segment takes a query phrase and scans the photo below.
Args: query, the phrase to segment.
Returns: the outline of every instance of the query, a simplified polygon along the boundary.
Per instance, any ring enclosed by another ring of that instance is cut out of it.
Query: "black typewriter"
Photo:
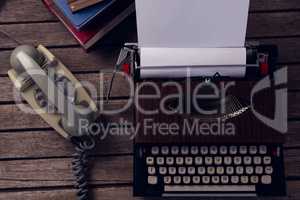
[[[260,78],[270,74],[272,85],[272,75],[275,70],[275,66],[277,54],[277,47],[268,45],[252,46],[247,48],[247,68],[245,77],[233,79],[229,77],[209,77],[193,78],[189,81],[182,79],[144,79],[139,77],[139,48],[133,44],[128,44],[120,55],[119,66],[125,66],[127,72],[135,77],[136,88],[140,87],[139,92],[134,95],[137,97],[139,106],[149,110],[158,108],[166,95],[176,94],[177,88],[171,85],[164,86],[164,83],[171,80],[180,84],[184,90],[183,104],[187,104],[188,95],[192,93],[187,91],[188,87],[192,91],[196,89],[197,84],[203,82],[212,82],[219,86],[233,80],[237,83],[228,90],[224,99],[220,98],[215,101],[210,99],[203,100],[198,104],[210,108],[219,106],[220,102],[225,102],[226,106],[225,112],[213,115],[201,115],[191,108],[188,114],[185,109],[179,110],[166,114],[160,111],[154,114],[145,114],[136,109],[135,114],[136,125],[141,124],[134,142],[134,196],[188,197],[211,196],[235,196],[239,197],[256,196],[284,196],[286,192],[283,158],[283,146],[284,138],[282,134],[258,120],[251,111],[250,100],[250,91]],[[195,133],[183,134],[184,125],[185,121],[192,121],[196,119],[198,124],[206,123],[210,124],[219,123],[231,123],[235,125],[235,135],[222,134],[216,135],[211,135]],[[271,88],[256,95],[252,103],[259,111],[270,117],[274,116],[275,92]],[[170,124],[174,123],[181,124],[178,129],[181,134],[174,135],[157,133],[151,125],[150,129],[145,123],[148,119],[150,123]],[[148,95],[156,91],[146,82],[152,82],[158,85],[162,97],[153,99],[138,98],[141,95]],[[172,100],[164,102],[171,110],[177,107],[178,102]],[[204,93],[208,91],[204,89],[199,91]]]

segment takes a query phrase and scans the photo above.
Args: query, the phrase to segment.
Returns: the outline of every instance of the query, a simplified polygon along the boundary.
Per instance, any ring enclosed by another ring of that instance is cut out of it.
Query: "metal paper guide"
[[[241,77],[245,76],[246,66],[246,57],[245,40],[248,16],[249,4],[249,0],[162,0],[136,0],[138,35],[138,44],[140,51],[140,58],[141,62],[139,67],[141,78],[185,77],[190,76],[194,77],[199,76],[211,76],[216,73],[226,76]]]

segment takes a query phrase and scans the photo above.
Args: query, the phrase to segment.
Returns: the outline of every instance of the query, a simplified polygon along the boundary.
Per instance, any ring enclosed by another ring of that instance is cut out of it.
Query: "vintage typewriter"
[[[140,56],[138,46],[129,43],[121,52],[119,66],[125,71],[131,73],[135,80],[136,88],[141,87],[135,95],[139,106],[147,111],[155,110],[160,107],[163,99],[169,95],[179,95],[178,84],[183,89],[183,109],[179,106],[180,102],[175,98],[166,100],[163,105],[171,112],[165,113],[160,110],[156,113],[146,114],[139,109],[135,110],[135,122],[139,130],[134,142],[134,195],[139,196],[168,196],[173,197],[186,196],[282,196],[286,193],[283,157],[283,146],[284,138],[281,133],[266,125],[257,118],[250,109],[252,105],[259,112],[270,118],[274,117],[275,93],[271,88],[258,93],[253,97],[251,105],[251,91],[256,83],[259,82],[259,78],[272,73],[275,68],[275,62],[277,55],[276,46],[266,45],[254,46],[247,48],[247,67],[244,78],[235,78],[218,75],[211,77],[194,77],[189,80],[178,78],[173,79],[165,78],[141,78],[139,64]],[[226,96],[214,99],[209,98],[200,100],[197,104],[206,109],[219,108],[221,103],[225,103],[225,111],[210,115],[198,113],[192,104],[188,104],[190,94],[195,95],[194,91],[198,90],[197,94],[210,94],[210,87],[204,86],[212,83],[218,87],[223,87],[235,80],[235,85],[226,91]],[[161,93],[161,97],[145,99],[143,95],[156,94],[156,90],[150,83],[155,83]],[[204,129],[208,126],[219,126],[219,132],[210,134]],[[226,128],[226,124],[233,124],[236,133],[232,134],[220,129]],[[172,124],[179,125],[175,134],[170,131]],[[204,83],[203,87],[197,89],[198,83]],[[171,80],[173,84],[163,85]],[[191,105],[188,112],[185,105]]]
[[[165,197],[234,196],[240,197],[255,196],[280,196],[286,193],[283,157],[283,135],[277,130],[267,125],[257,117],[257,112],[272,119],[276,112],[275,107],[279,97],[285,98],[286,91],[282,90],[280,94],[275,91],[273,85],[284,83],[284,79],[276,80],[280,71],[275,71],[277,52],[276,46],[268,45],[249,45],[233,48],[195,47],[180,33],[170,26],[166,35],[156,35],[166,23],[165,19],[184,18],[186,14],[160,12],[162,7],[166,5],[160,1],[151,1],[152,11],[147,11],[147,0],[136,0],[139,40],[139,44],[126,44],[121,51],[117,66],[134,78],[136,106],[135,113],[135,126],[139,130],[134,142],[134,196],[161,196]],[[201,1],[203,5],[199,5],[196,1],[191,1],[192,6],[189,11],[189,16],[199,13],[199,9],[215,9],[216,5],[214,1]],[[178,40],[179,47],[173,46],[169,48],[160,45],[175,38]],[[233,13],[243,10],[247,13],[248,4],[242,5],[228,10]],[[149,19],[153,10],[162,20]],[[211,110],[217,110],[213,113],[207,113],[199,112],[199,107],[206,111]],[[223,95],[215,96],[216,87],[220,90]],[[260,84],[267,85],[264,89],[258,92]],[[171,3],[181,5],[182,1],[176,0]],[[228,4],[228,1],[217,1],[223,5]],[[156,46],[150,44],[153,40],[157,40]],[[187,47],[182,47],[182,41],[186,42]],[[241,21],[240,27],[245,28]],[[193,98],[198,95],[203,98]],[[228,17],[225,12],[223,17]],[[231,85],[233,80],[235,84]]]

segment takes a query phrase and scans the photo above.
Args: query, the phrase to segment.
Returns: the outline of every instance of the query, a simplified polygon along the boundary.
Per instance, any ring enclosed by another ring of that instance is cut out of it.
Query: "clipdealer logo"
[[[287,106],[288,96],[287,84],[288,80],[287,75],[287,67],[284,67],[274,72],[273,76],[273,80],[270,74],[269,76],[268,76],[259,81],[253,88],[251,92],[251,109],[254,115],[261,121],[268,126],[282,133],[286,133],[288,131],[287,118]],[[269,89],[274,90],[275,94],[275,106],[274,110],[275,110],[273,119],[263,115],[257,111],[255,109],[253,102],[254,97],[258,92]]]

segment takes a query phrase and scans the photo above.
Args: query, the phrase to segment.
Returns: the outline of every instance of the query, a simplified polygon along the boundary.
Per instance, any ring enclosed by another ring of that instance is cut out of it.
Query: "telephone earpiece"
[[[17,47],[12,53],[10,59],[11,66],[16,70],[19,74],[24,72],[25,70],[23,65],[19,60],[17,57],[17,55],[21,52],[25,53],[26,54],[32,58],[35,62],[42,66],[43,65],[45,61],[45,57],[33,46],[29,45],[24,45]]]

